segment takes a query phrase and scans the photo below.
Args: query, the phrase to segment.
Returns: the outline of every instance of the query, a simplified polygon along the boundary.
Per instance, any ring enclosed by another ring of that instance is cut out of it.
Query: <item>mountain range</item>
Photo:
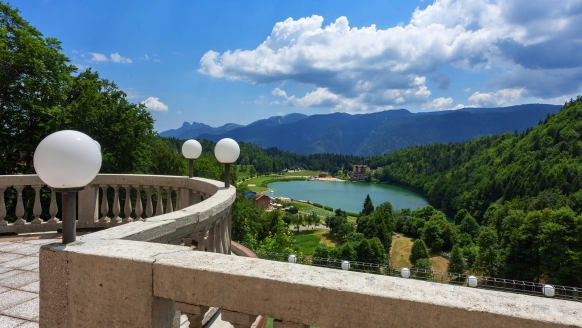
[[[383,154],[416,145],[467,141],[477,137],[517,131],[521,132],[536,125],[551,113],[557,113],[562,106],[545,104],[528,104],[515,106],[492,108],[466,108],[457,110],[417,113],[412,113],[405,109],[389,110],[375,113],[354,115],[345,113],[318,114],[309,116],[296,113],[259,120],[245,126],[231,123],[215,128],[205,124],[194,122],[190,124],[186,122],[178,129],[161,132],[159,136],[170,136],[182,139],[205,139],[216,141],[226,137],[239,141],[249,142],[264,148],[272,147],[301,154],[332,153],[366,156]]]

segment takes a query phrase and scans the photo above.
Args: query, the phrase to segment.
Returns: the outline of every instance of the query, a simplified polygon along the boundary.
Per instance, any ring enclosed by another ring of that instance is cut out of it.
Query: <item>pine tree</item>
[[[429,259],[430,257],[428,250],[426,246],[426,245],[422,239],[416,239],[413,244],[409,258],[410,262],[414,265],[416,265],[417,261],[422,258],[424,258]]]
[[[455,273],[462,274],[464,273],[467,267],[461,248],[456,245],[452,248],[451,254],[447,268],[447,272],[451,273]]]
[[[361,213],[361,215],[370,215],[372,214],[374,210],[374,206],[370,197],[368,193],[363,205],[363,209]]]

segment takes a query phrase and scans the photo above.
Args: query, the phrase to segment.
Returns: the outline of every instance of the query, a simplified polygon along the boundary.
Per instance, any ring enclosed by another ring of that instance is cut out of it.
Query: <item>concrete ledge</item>
[[[582,304],[571,302],[448,285],[384,276],[373,275],[240,257],[225,256],[200,252],[183,254],[159,254],[154,265],[154,291],[156,296],[187,303],[220,307],[232,311],[257,315],[262,314],[289,322],[327,327],[394,327],[398,326],[433,327],[437,326],[450,327],[582,327]]]

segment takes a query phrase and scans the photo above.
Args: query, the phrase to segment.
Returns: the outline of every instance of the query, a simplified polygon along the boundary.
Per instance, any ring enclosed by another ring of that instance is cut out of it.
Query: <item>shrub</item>
[[[323,208],[323,205],[322,205],[318,203],[313,203],[313,206],[320,207],[318,208]]]
[[[329,206],[325,206],[323,207],[325,210],[332,211],[333,213],[333,208]]]

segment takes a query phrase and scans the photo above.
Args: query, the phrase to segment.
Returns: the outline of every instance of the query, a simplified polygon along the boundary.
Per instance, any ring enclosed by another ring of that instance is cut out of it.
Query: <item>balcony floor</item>
[[[54,233],[44,233],[40,234],[30,234],[14,236],[0,236],[0,300],[0,327],[38,327],[39,311],[39,248],[43,245],[60,241],[60,234]]]

